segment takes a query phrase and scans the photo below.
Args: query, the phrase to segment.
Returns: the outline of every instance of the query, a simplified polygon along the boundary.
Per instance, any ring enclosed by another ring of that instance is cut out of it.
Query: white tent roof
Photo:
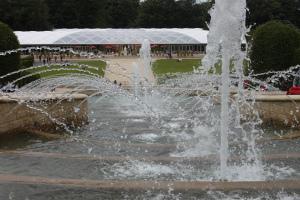
[[[207,39],[208,31],[198,28],[194,29],[58,29],[53,31],[49,31],[35,32],[37,31],[22,32],[16,31],[15,33],[19,40],[21,45],[90,45],[113,44],[141,44],[143,40],[148,39],[151,44],[207,44]]]

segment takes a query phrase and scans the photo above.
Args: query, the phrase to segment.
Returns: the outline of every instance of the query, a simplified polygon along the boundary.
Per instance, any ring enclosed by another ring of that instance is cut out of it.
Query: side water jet
[[[151,48],[150,41],[146,39],[145,39],[142,44],[140,51],[140,56],[141,62],[140,60],[143,70],[143,81],[150,86],[153,85],[154,79],[153,73],[151,67],[152,63],[151,52]]]
[[[243,58],[241,50],[242,42],[246,33],[245,21],[246,11],[246,0],[216,0],[215,4],[210,13],[211,15],[210,32],[208,37],[207,54],[203,60],[203,64],[207,72],[217,63],[221,60],[222,62],[222,73],[221,102],[221,125],[220,129],[221,134],[220,157],[221,166],[220,167],[221,179],[226,179],[228,158],[229,156],[228,144],[229,126],[229,106],[230,84],[230,67],[232,62],[235,64],[240,63]],[[243,72],[237,68],[243,67],[234,65],[237,72],[241,73]],[[237,76],[241,77],[242,73]]]

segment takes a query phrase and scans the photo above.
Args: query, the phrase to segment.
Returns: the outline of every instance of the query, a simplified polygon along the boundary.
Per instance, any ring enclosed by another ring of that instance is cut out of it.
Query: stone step
[[[0,151],[0,156],[8,156],[6,157],[14,156],[44,158],[70,159],[73,160],[95,160],[115,162],[119,162],[135,160],[147,161],[156,162],[164,162],[164,163],[180,161],[181,162],[190,161],[188,162],[195,161],[214,161],[220,158],[216,155],[201,157],[180,157],[158,156],[147,156],[149,157],[141,156],[137,156],[133,157],[127,156],[128,157],[120,156],[105,156],[97,155],[73,154],[51,153],[40,152],[26,151]],[[279,160],[296,160],[300,159],[300,153],[292,153],[288,154],[280,154],[266,155],[262,156],[262,160],[266,161]],[[236,161],[240,159],[239,157],[232,157],[228,159],[231,161]]]
[[[245,190],[259,190],[266,191],[283,190],[281,189],[290,190],[300,190],[300,180],[287,180],[265,181],[245,181],[229,182],[225,181],[221,182],[203,181],[193,181],[189,182],[185,181],[138,181],[118,180],[120,181],[103,180],[97,181],[99,180],[73,179],[63,179],[42,177],[30,176],[19,176],[8,174],[0,174],[0,183],[26,184],[33,185],[50,185],[68,187],[74,187],[78,188],[106,190],[129,191],[141,191],[154,190],[167,191],[171,189],[174,191],[186,191],[190,192],[195,191],[211,191],[215,190],[220,191]]]

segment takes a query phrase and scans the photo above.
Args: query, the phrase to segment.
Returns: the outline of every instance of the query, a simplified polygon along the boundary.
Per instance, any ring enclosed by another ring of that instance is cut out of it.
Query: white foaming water
[[[187,135],[183,133],[182,134],[177,136],[178,137],[185,141],[183,145],[183,151],[173,153],[169,156],[176,157],[203,157],[211,155],[216,155],[217,152],[219,148],[216,145],[217,143],[215,135],[213,133],[213,129],[208,128],[199,126],[198,126],[194,128],[195,135]],[[183,137],[186,136],[185,138]]]
[[[238,181],[246,181],[244,180],[251,181],[260,181],[264,180],[261,178],[266,176],[264,169],[263,171],[263,168],[259,168],[250,164],[245,164],[241,166],[239,165],[235,166],[233,165],[227,168],[225,176],[219,172],[218,171],[215,173],[215,177],[218,179],[222,179]]]
[[[136,198],[136,199],[151,200],[164,200],[168,199],[177,200],[184,200],[189,199],[198,200],[202,199],[219,200],[268,200],[299,200],[300,198],[298,194],[294,193],[290,194],[283,192],[279,192],[275,194],[271,195],[265,193],[261,193],[258,197],[247,197],[247,194],[242,195],[237,193],[229,193],[231,194],[221,192],[211,191],[202,194],[201,198],[198,196],[192,196],[192,195],[187,197],[181,194],[182,193],[176,194],[173,190],[169,190],[167,194],[165,194],[161,193],[156,195],[151,192],[152,191],[147,191],[144,195],[145,197]],[[126,197],[125,195],[124,199],[127,200],[132,199],[132,197]]]
[[[132,137],[139,141],[143,141],[147,143],[149,143],[156,142],[160,137],[159,135],[152,133],[148,133],[150,134],[142,134],[134,136]]]
[[[242,42],[246,33],[245,21],[246,13],[246,0],[216,0],[213,8],[210,13],[211,15],[210,32],[208,37],[207,54],[203,60],[203,64],[207,72],[216,65],[215,64],[221,61],[222,65],[222,74],[221,97],[221,125],[220,130],[221,134],[220,157],[221,164],[220,169],[220,175],[221,179],[226,179],[228,171],[228,167],[227,164],[229,155],[228,138],[230,130],[229,126],[230,118],[229,108],[230,82],[230,65],[233,63],[237,73],[238,77],[242,78],[242,62],[244,58],[244,55],[241,51]]]
[[[216,200],[231,200],[235,199],[252,200],[290,200],[299,200],[300,198],[300,196],[297,194],[290,194],[283,192],[279,192],[272,195],[267,194],[262,192],[262,193],[259,194],[259,197],[246,197],[242,195],[237,193],[235,194],[228,194],[221,192],[209,191],[208,194],[211,199]]]
[[[141,178],[142,177],[147,178],[152,177],[159,177],[163,175],[167,176],[170,175],[175,174],[175,171],[171,168],[167,166],[158,164],[144,162],[142,161],[128,161],[128,162],[120,164],[118,163],[110,167],[112,172],[114,173],[114,177],[122,177],[126,178],[130,177],[134,178],[137,177]]]
[[[285,167],[280,167],[275,165],[271,165],[269,166],[265,166],[267,167],[271,170],[267,171],[265,171],[265,176],[269,179],[283,179],[295,176],[299,176],[299,173],[295,170],[292,168],[287,166]]]

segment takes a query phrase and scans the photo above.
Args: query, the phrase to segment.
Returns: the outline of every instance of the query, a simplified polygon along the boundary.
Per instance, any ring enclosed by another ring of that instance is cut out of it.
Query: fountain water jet
[[[229,154],[228,149],[229,121],[229,99],[230,87],[229,83],[230,77],[230,64],[233,60],[235,64],[241,64],[241,62],[244,58],[241,51],[242,43],[246,33],[245,23],[246,11],[246,0],[216,0],[213,8],[210,13],[211,15],[210,32],[208,37],[207,54],[203,60],[203,64],[206,70],[207,71],[221,59],[222,61],[222,74],[221,105],[221,146],[220,150],[221,172],[221,178],[226,180],[228,158]],[[238,77],[242,77],[242,70],[238,70],[243,66],[236,66],[236,71],[240,73]]]
[[[140,66],[143,70],[143,78],[146,84],[150,85],[149,86],[153,85],[154,81],[154,78],[152,70],[152,63],[151,52],[151,48],[150,41],[146,39],[145,39],[142,44],[140,51],[140,57],[141,61],[140,62],[142,66]]]

